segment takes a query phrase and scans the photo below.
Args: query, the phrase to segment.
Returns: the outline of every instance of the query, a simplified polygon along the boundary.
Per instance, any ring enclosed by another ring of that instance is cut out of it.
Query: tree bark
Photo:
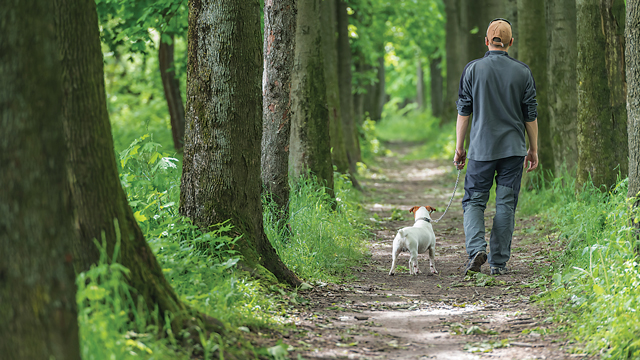
[[[535,80],[539,130],[538,143],[538,153],[540,166],[543,171],[551,171],[551,175],[555,173],[555,167],[551,135],[551,124],[549,120],[547,96],[548,92],[547,69],[547,54],[546,15],[545,1],[537,0],[518,0],[518,25],[520,37],[519,42],[519,59],[528,65]]]
[[[288,218],[289,188],[289,154],[292,112],[292,99],[291,92],[294,58],[297,6],[294,0],[274,0],[265,2],[264,11],[264,43],[263,47],[264,65],[262,83],[263,107],[263,123],[261,159],[262,169],[262,184],[264,189],[275,203],[282,220]]]
[[[292,88],[293,112],[291,130],[291,151],[289,156],[291,173],[296,179],[310,172],[317,177],[318,181],[328,189],[333,197],[333,171],[329,133],[329,115],[326,103],[326,89],[319,18],[320,6],[320,0],[309,0],[298,3],[296,39],[294,71],[292,81]]]
[[[430,64],[430,78],[431,108],[431,112],[433,116],[438,118],[442,116],[443,108],[443,81],[441,65],[442,59],[441,55],[431,59]]]
[[[346,153],[341,114],[338,69],[337,34],[337,20],[336,5],[335,1],[322,0],[320,4],[320,8],[322,49],[324,56],[323,62],[324,66],[326,91],[327,91],[327,102],[332,153],[332,162],[338,172],[345,174],[349,172],[349,164]]]
[[[260,163],[261,159],[262,115],[261,82],[263,67],[262,43],[260,20],[260,5],[258,0],[232,0],[223,2],[207,0],[189,2],[188,64],[187,69],[187,110],[180,211],[184,215],[190,217],[196,225],[203,229],[230,219],[236,234],[243,235],[239,243],[245,267],[259,271],[254,276],[259,276],[263,266],[280,280],[296,286],[301,282],[282,262],[264,233],[262,216]]]
[[[626,34],[625,53],[627,87],[628,91],[627,95],[628,133],[629,161],[629,180],[628,197],[633,198],[637,197],[640,192],[640,4],[639,0],[627,0],[626,9],[626,25],[625,30]],[[638,205],[637,199],[634,203],[634,207]]]
[[[577,140],[577,107],[578,103],[576,69],[577,57],[576,0],[554,0],[546,1],[547,9],[548,59],[547,74],[548,78],[547,95],[549,120],[551,124],[551,136],[554,155],[554,163],[556,170],[565,165],[570,170],[576,166],[578,157]]]
[[[352,92],[352,75],[351,71],[352,59],[350,43],[348,33],[348,20],[347,5],[344,0],[335,0],[337,3],[338,39],[338,70],[340,86],[340,92],[341,112],[343,124],[343,133],[345,140],[345,145],[351,174],[357,174],[356,164],[361,161],[361,154],[359,142],[359,136],[354,117],[354,108]]]
[[[161,36],[159,49],[158,53],[159,65],[163,87],[169,111],[173,143],[176,151],[181,152],[184,145],[185,119],[185,114],[183,102],[180,92],[179,82],[176,76],[175,72],[173,35],[170,35],[171,44],[164,42]]]
[[[619,140],[627,138],[626,89],[624,70],[624,3],[620,1],[602,0],[598,2],[583,0],[577,0],[577,38],[578,54],[577,69],[578,91],[578,174],[577,183],[579,187],[591,180],[595,186],[605,185],[607,189],[616,183],[618,173],[627,174],[628,168],[628,144]]]
[[[0,353],[4,359],[81,359],[78,333],[75,278],[72,263],[72,245],[78,237],[73,228],[72,207],[66,195],[67,174],[65,168],[66,148],[63,135],[60,83],[60,66],[56,50],[54,28],[54,4],[47,0],[9,0],[0,7],[0,78],[2,82],[0,89],[0,160],[2,167],[0,174],[0,286]]]
[[[417,107],[419,111],[424,111],[425,107],[426,93],[425,95],[424,73],[422,63],[422,59],[418,57],[416,61],[416,97]]]
[[[117,170],[110,124],[107,110],[102,56],[95,2],[90,0],[55,0],[56,16],[56,34],[60,58],[62,62],[63,120],[66,141],[69,146],[67,166],[70,193],[74,208],[75,223],[80,236],[74,245],[74,260],[77,271],[86,271],[99,260],[99,253],[93,241],[100,240],[105,236],[108,253],[111,257],[116,246],[118,231],[121,237],[118,261],[130,270],[129,284],[143,297],[148,309],[158,308],[162,320],[164,312],[169,312],[179,319],[186,309],[164,276],[162,270],[138,226],[121,185]]]

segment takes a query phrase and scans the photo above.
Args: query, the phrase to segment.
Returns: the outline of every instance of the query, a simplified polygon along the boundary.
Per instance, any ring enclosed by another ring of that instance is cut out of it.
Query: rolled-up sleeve
[[[461,76],[458,95],[458,99],[456,102],[458,114],[464,116],[469,116],[473,111],[473,101],[471,89],[471,82],[469,77],[468,64],[463,71]]]
[[[536,120],[538,115],[537,111],[536,90],[535,82],[531,73],[525,89],[525,90],[522,102],[523,115],[526,122],[530,122]]]

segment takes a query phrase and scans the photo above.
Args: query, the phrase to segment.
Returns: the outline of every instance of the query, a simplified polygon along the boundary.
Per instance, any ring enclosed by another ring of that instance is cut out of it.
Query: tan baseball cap
[[[507,20],[503,19],[495,19],[489,24],[486,35],[489,43],[495,46],[505,47],[508,46],[512,38],[512,33],[511,24]]]

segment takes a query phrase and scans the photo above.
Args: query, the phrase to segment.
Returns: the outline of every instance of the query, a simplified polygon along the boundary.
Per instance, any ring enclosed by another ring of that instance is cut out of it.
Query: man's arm
[[[456,152],[454,156],[454,162],[458,170],[464,168],[466,159],[466,152],[464,148],[464,141],[466,136],[470,115],[465,116],[458,114],[457,118],[456,129]]]
[[[528,136],[529,142],[529,148],[527,154],[525,158],[525,165],[528,166],[527,171],[528,172],[532,171],[538,167],[538,124],[537,119],[530,122],[525,122],[526,131]]]

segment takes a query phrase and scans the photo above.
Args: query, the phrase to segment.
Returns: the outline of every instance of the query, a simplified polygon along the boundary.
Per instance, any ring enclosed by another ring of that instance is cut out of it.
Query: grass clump
[[[335,203],[324,187],[320,186],[314,177],[302,177],[292,187],[290,198],[290,214],[287,221],[290,226],[290,232],[286,227],[279,229],[276,223],[277,214],[271,204],[265,203],[264,221],[267,234],[280,257],[287,266],[302,278],[308,281],[338,281],[349,272],[349,268],[365,256],[366,248],[364,240],[368,234],[362,224],[362,210],[356,201],[356,195],[347,176],[336,175],[334,181]]]
[[[607,191],[602,191],[590,184],[579,191],[574,190],[575,178],[566,172],[543,187],[539,187],[522,197],[523,207],[527,213],[544,210],[542,214],[545,221],[554,226],[565,247],[561,255],[563,266],[554,272],[552,289],[542,295],[543,302],[556,307],[555,319],[565,325],[577,341],[585,345],[585,349],[593,354],[600,353],[603,358],[622,359],[640,359],[640,290],[640,272],[637,249],[637,226],[640,213],[630,207],[631,200],[627,199],[627,179],[619,181],[617,185]]]

